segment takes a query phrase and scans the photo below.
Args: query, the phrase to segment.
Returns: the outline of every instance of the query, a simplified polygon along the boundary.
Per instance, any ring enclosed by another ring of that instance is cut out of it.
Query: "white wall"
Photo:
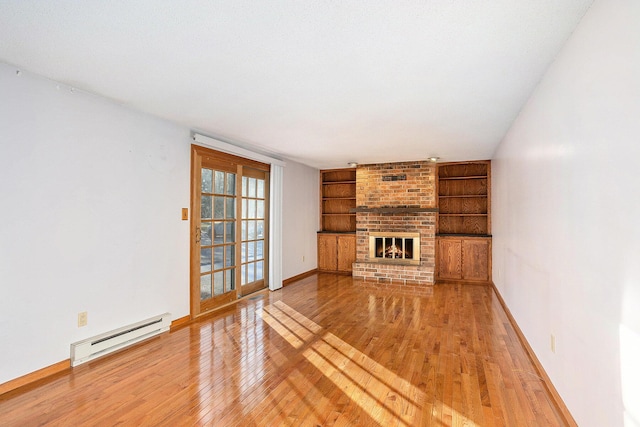
[[[283,196],[283,256],[283,279],[287,279],[310,270],[317,268],[317,248],[316,233],[319,228],[319,170],[288,160],[284,169]]]
[[[640,72],[640,2],[633,0],[597,0],[578,27],[517,119],[493,159],[492,216],[494,241],[493,266],[494,281],[551,379],[580,426],[640,426]],[[550,335],[556,336],[556,353],[551,352]]]
[[[190,138],[189,129],[130,109],[100,97],[83,93],[23,71],[18,75],[15,67],[0,63],[0,344],[0,384],[12,379],[69,358],[70,343],[164,312],[171,312],[174,319],[189,314],[189,222],[181,220],[181,208],[190,206]],[[288,160],[284,171],[283,274],[284,279],[316,268],[316,233],[318,222],[318,170]],[[88,311],[88,326],[77,328],[77,313]]]
[[[164,312],[171,312],[174,318],[189,314],[189,234],[188,222],[180,219],[180,208],[189,206],[189,130],[134,111],[106,100],[23,72],[18,76],[14,67],[0,63],[0,262],[0,383],[68,358],[72,342]],[[77,328],[77,313],[88,311],[88,327]]]

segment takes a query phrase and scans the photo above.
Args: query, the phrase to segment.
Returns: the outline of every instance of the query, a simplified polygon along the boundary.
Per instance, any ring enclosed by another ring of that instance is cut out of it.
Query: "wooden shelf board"
[[[346,184],[354,184],[357,182],[355,181],[325,181],[321,183],[324,185],[329,185]]]
[[[485,179],[489,177],[486,175],[479,175],[477,176],[473,176],[453,177],[439,177],[439,180],[443,181],[446,180],[460,180],[479,179]]]
[[[491,234],[487,234],[465,233],[436,233],[436,238],[441,237],[466,237],[487,238],[491,238],[492,236]]]
[[[481,195],[440,195],[437,197],[442,198],[487,198],[488,196],[487,194],[483,194]]]
[[[318,233],[316,234],[349,234],[354,235],[357,233],[354,231],[344,231],[326,230],[321,230],[316,232]]]
[[[355,200],[355,197],[323,197],[322,199],[323,201],[330,200]]]
[[[473,216],[488,216],[488,214],[484,213],[485,214],[469,213],[457,213],[445,214],[441,213],[438,215],[442,216],[451,217]]]
[[[355,213],[324,213],[321,215],[326,216],[340,216],[351,215],[355,215]]]

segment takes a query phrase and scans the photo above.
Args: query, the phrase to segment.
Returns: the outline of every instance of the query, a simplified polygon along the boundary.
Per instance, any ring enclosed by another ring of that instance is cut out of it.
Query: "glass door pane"
[[[241,237],[241,267],[240,271],[241,277],[242,293],[245,294],[266,286],[265,281],[266,271],[265,267],[266,255],[266,217],[267,193],[266,189],[267,179],[264,173],[257,173],[258,171],[247,172],[242,178]]]
[[[236,220],[236,174],[204,167],[201,170],[201,197],[200,228],[201,232],[200,245],[200,300],[203,301],[236,290],[235,280]]]

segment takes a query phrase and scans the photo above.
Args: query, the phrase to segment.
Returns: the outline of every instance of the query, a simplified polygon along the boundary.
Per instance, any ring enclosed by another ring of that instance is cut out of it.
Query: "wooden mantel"
[[[410,207],[383,207],[371,208],[364,206],[359,206],[354,209],[349,210],[352,212],[359,213],[416,213],[431,212],[436,213],[440,210],[437,208],[432,208]]]

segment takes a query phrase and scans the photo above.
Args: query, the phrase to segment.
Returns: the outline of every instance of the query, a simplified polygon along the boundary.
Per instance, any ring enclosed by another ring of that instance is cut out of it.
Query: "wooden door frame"
[[[192,144],[191,149],[191,172],[190,176],[191,196],[190,204],[192,213],[190,223],[190,270],[189,290],[190,296],[190,316],[194,318],[207,313],[225,304],[238,299],[240,295],[241,281],[238,266],[240,262],[239,254],[241,242],[240,236],[241,222],[241,190],[242,168],[247,167],[263,171],[269,176],[271,165]],[[235,292],[224,293],[222,298],[214,299],[214,304],[208,304],[203,311],[200,299],[200,271],[199,264],[194,261],[200,257],[199,243],[200,233],[200,211],[201,207],[199,201],[201,171],[203,159],[210,163],[217,164],[227,169],[235,165],[236,175],[236,281]],[[266,237],[268,237],[269,224],[265,220]],[[264,249],[266,256],[268,256],[268,249]]]

